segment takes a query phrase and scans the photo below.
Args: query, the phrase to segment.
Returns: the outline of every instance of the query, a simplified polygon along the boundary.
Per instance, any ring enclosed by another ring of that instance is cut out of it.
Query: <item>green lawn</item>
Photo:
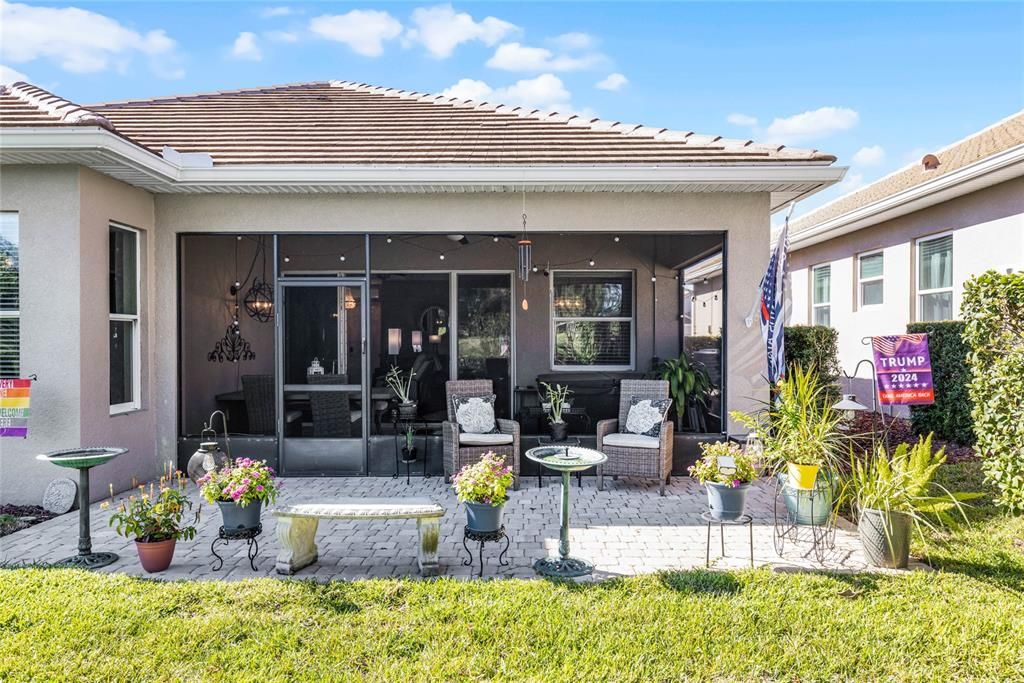
[[[868,575],[780,574],[765,570],[732,573],[682,572],[582,586],[534,581],[481,582],[378,580],[321,585],[302,581],[252,580],[239,583],[167,583],[65,570],[15,569],[0,571],[0,680],[434,680],[677,680],[683,678],[727,680],[992,680],[1017,678],[1024,669],[1024,519],[1003,517],[981,508],[975,527],[949,536],[947,545],[917,546],[941,570],[893,576]],[[946,480],[974,480],[974,464],[947,467]]]

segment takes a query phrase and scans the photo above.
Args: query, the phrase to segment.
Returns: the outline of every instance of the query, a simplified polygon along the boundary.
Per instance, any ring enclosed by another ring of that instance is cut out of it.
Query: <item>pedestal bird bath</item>
[[[63,467],[79,470],[78,502],[79,506],[79,528],[78,555],[60,560],[57,564],[66,566],[93,569],[110,565],[118,559],[118,554],[107,552],[93,553],[90,529],[90,516],[89,469],[105,463],[128,451],[124,448],[112,447],[89,447],[55,451],[39,455],[37,459]]]

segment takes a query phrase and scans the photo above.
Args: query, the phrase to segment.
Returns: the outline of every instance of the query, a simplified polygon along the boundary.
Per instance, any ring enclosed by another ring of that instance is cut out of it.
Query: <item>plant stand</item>
[[[392,418],[395,435],[395,472],[391,478],[398,478],[400,463],[404,462],[405,468],[407,486],[411,481],[410,477],[411,465],[420,458],[415,458],[408,460],[401,459],[402,444],[404,440],[404,434],[410,429],[414,430],[414,439],[416,434],[421,433],[424,437],[424,447],[422,473],[423,478],[431,478],[428,469],[430,458],[430,423],[419,420],[408,420],[401,417],[400,412],[397,408],[392,411]]]
[[[744,514],[735,520],[719,520],[714,518],[708,510],[701,514],[701,517],[707,524],[706,560],[705,567],[710,568],[710,555],[711,533],[712,526],[715,522],[719,525],[720,529],[721,557],[725,557],[724,534],[724,528],[726,525],[735,526],[740,526],[747,525],[749,533],[750,565],[752,569],[754,566],[754,550],[752,524],[752,516],[748,514]]]
[[[818,563],[824,563],[827,551],[834,550],[836,534],[836,512],[830,509],[823,525],[813,523],[815,506],[826,505],[823,494],[817,489],[797,489],[790,486],[787,481],[776,478],[774,502],[774,545],[777,553],[781,558],[787,541],[794,543],[801,541],[801,535],[810,537],[815,558]],[[799,503],[801,494],[807,494],[810,508],[807,518],[812,523],[799,523]],[[796,510],[791,512],[785,504],[782,495],[787,492],[794,493],[797,501]],[[801,527],[807,529],[810,533],[800,534]]]
[[[486,543],[505,541],[505,545],[498,557],[498,566],[506,566],[510,565],[504,558],[510,547],[510,541],[503,524],[499,530],[491,532],[482,532],[471,530],[467,524],[464,528],[463,546],[467,554],[467,559],[463,560],[463,565],[473,567],[473,554],[468,546],[467,541],[478,542],[478,548],[479,568],[478,577],[482,577],[484,567],[483,550]]]
[[[220,571],[224,563],[223,558],[215,551],[218,544],[228,545],[230,541],[243,540],[247,541],[247,555],[252,571],[258,571],[254,561],[259,551],[257,536],[262,533],[262,523],[256,527],[249,529],[227,530],[222,526],[219,528],[218,535],[211,544],[211,553],[216,559],[212,567],[213,571]]]

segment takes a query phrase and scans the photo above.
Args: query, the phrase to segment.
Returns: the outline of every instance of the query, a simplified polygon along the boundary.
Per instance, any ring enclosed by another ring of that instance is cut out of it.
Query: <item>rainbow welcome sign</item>
[[[28,421],[30,410],[31,379],[0,379],[0,437],[17,437],[26,438],[28,434]]]

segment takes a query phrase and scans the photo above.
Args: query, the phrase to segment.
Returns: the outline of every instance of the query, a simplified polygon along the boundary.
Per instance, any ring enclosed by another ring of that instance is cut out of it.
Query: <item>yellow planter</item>
[[[810,490],[814,489],[815,483],[820,466],[818,465],[804,465],[793,463],[788,463],[788,474],[790,486],[794,488],[805,490]]]

